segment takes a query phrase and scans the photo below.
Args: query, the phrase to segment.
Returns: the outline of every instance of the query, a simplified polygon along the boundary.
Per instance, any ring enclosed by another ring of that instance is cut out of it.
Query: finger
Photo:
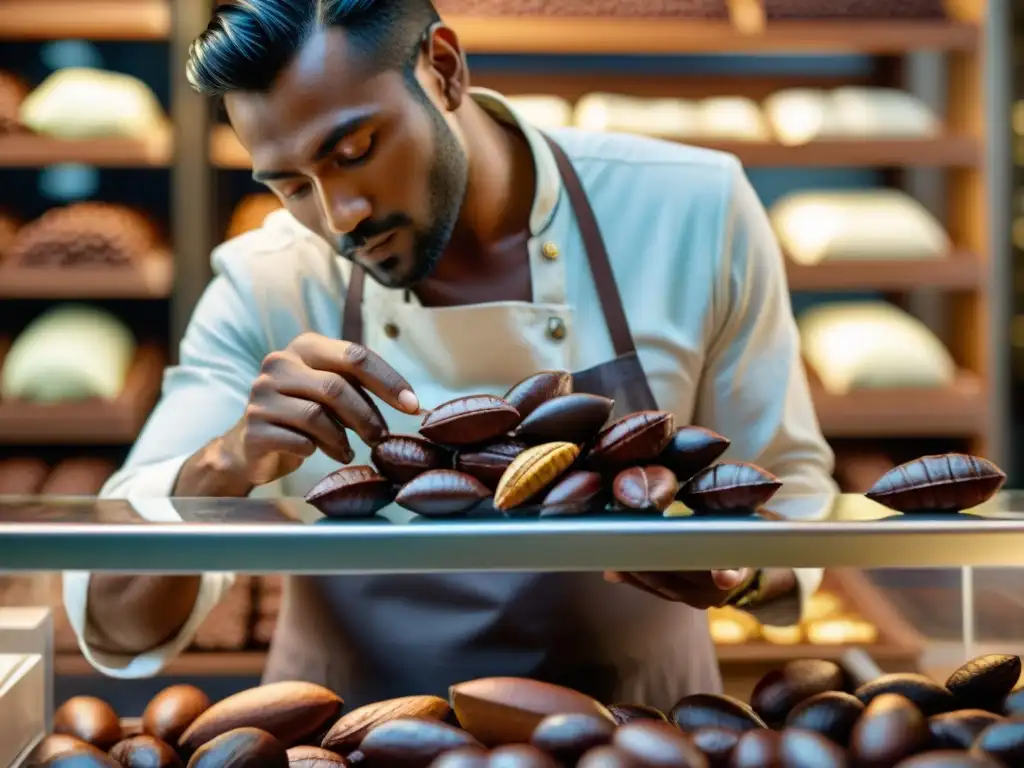
[[[364,392],[345,378],[337,374],[307,369],[301,380],[282,381],[279,386],[282,393],[319,403],[337,423],[354,431],[367,445],[374,447],[387,435],[387,426],[381,413]]]
[[[408,381],[375,353],[362,345],[310,335],[296,340],[294,350],[310,367],[354,378],[366,389],[397,410],[411,414],[418,414],[420,407],[419,402]]]
[[[362,400],[371,415],[367,423],[377,422],[383,426],[383,428],[378,435],[370,437],[376,442],[368,443],[371,447],[388,436],[388,428],[385,420],[380,410],[372,397],[356,383],[349,381],[353,390]]]
[[[359,388],[358,382],[354,383],[342,375],[310,367],[297,357],[286,354],[270,355],[264,362],[264,372],[270,382],[264,385],[259,379],[253,389],[258,397],[261,392],[272,397],[276,392],[309,402],[318,403],[327,409],[329,414],[341,425],[355,431],[368,446],[375,446],[387,433],[386,424],[379,410],[368,395]]]
[[[260,398],[250,406],[250,418],[273,424],[301,434],[309,439],[327,455],[340,463],[347,464],[353,460],[354,454],[344,428],[335,422],[321,404],[277,393]]]
[[[616,571],[604,571],[603,576],[604,580],[610,583],[621,583],[623,580],[621,573]]]
[[[300,433],[276,424],[265,422],[259,422],[249,428],[246,444],[249,451],[258,455],[269,455],[282,453],[305,459],[312,455],[316,450],[317,446],[311,439]]]
[[[750,577],[751,569],[742,569],[720,570],[711,572],[713,582],[718,589],[725,591],[730,591],[735,589],[740,586]]]

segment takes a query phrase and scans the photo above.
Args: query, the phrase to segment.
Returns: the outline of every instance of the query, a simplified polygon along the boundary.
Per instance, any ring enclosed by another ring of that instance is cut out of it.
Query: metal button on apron
[[[548,320],[546,333],[549,338],[556,341],[563,340],[567,334],[567,330],[564,321],[558,317],[553,317]]]
[[[396,339],[400,335],[400,331],[397,325],[393,323],[389,322],[385,324],[383,329],[386,336],[390,339]]]
[[[549,261],[555,261],[559,255],[559,250],[556,244],[550,241],[543,243],[541,251],[544,258]]]

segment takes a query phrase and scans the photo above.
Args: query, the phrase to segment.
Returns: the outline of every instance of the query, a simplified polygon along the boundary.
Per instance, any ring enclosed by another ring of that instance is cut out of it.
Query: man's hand
[[[756,575],[755,569],[744,568],[731,570],[680,572],[605,572],[604,577],[609,582],[627,584],[665,600],[684,603],[701,610],[725,605],[730,597],[749,585]]]
[[[419,403],[409,383],[377,354],[360,345],[308,333],[295,338],[284,350],[269,354],[263,361],[261,372],[252,387],[249,402],[242,420],[220,440],[221,463],[232,467],[254,485],[266,484],[293,471],[318,448],[332,458],[344,464],[351,462],[354,455],[345,430],[353,430],[367,445],[374,446],[386,436],[387,428],[383,417],[368,393],[372,393],[397,410],[411,414],[419,413]]]

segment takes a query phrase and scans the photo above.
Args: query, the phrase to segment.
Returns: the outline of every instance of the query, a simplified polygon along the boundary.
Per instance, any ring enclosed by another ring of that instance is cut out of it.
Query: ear
[[[431,77],[435,79],[441,97],[447,109],[452,112],[459,107],[469,87],[468,70],[462,49],[456,33],[442,22],[436,22],[426,33],[424,43],[425,58]]]

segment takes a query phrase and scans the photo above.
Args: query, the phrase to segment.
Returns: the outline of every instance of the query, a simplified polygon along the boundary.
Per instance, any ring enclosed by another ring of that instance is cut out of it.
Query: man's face
[[[429,275],[449,241],[460,212],[466,187],[467,160],[451,114],[441,104],[437,79],[421,64],[414,84],[399,71],[370,72],[341,30],[333,29],[315,33],[268,94],[232,93],[226,97],[227,111],[239,139],[251,154],[255,178],[269,185],[299,222],[331,243],[341,255],[364,266],[379,283],[392,288],[408,287]]]

